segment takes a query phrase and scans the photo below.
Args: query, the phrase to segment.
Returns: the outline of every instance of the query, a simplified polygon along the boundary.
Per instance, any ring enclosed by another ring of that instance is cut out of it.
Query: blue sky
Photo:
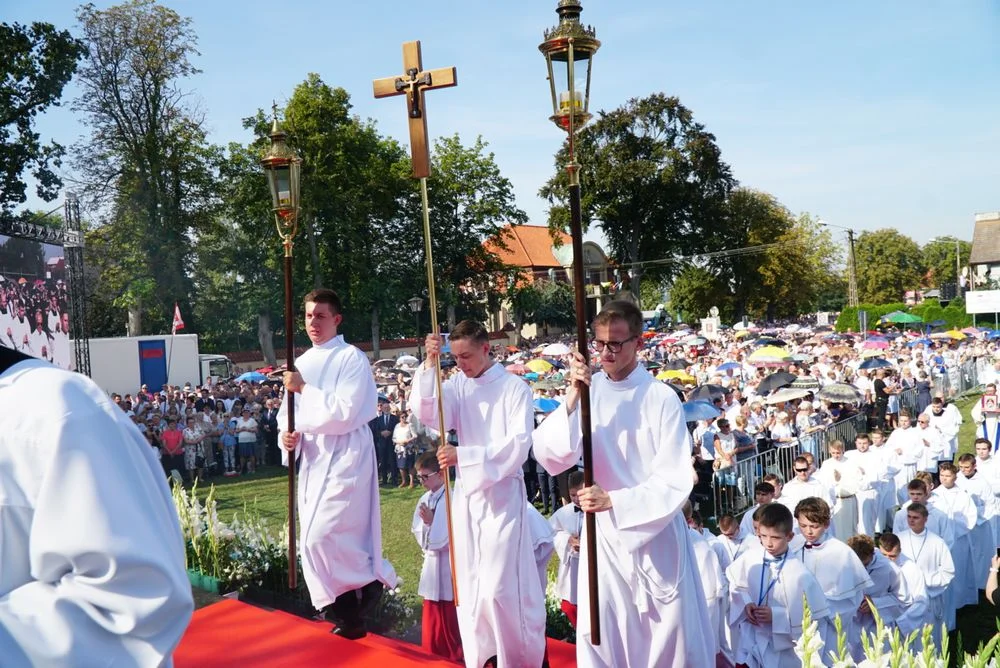
[[[603,44],[594,64],[592,109],[613,109],[629,99],[660,91],[677,96],[716,137],[723,155],[742,185],[770,192],[794,212],[807,211],[833,224],[863,230],[894,226],[922,243],[941,233],[971,240],[974,212],[1000,210],[1000,39],[1000,3],[995,0],[907,0],[816,2],[776,1],[584,0],[583,22],[594,25]],[[250,140],[240,120],[277,99],[280,105],[310,71],[349,91],[357,114],[377,121],[382,132],[407,143],[405,111],[402,99],[373,100],[371,79],[401,73],[401,42],[420,38],[425,67],[458,66],[459,87],[428,94],[429,129],[433,137],[458,132],[468,144],[479,133],[487,140],[503,173],[514,183],[518,203],[536,224],[545,224],[546,203],[535,194],[554,169],[553,156],[563,136],[547,119],[550,111],[543,59],[537,50],[543,29],[556,23],[555,0],[430,0],[423,2],[168,0],[162,3],[193,19],[200,55],[194,62],[204,72],[188,82],[216,143]],[[44,20],[73,29],[77,3],[60,0],[0,0],[0,21]],[[47,113],[37,124],[44,137],[71,144],[84,130],[67,105]]]

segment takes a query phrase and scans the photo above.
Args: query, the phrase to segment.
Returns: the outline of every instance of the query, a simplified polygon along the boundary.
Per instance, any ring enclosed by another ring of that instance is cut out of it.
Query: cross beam
[[[419,40],[403,43],[403,59],[404,75],[373,80],[374,97],[379,98],[406,95],[407,102],[411,155],[414,178],[427,178],[430,174],[430,161],[424,95],[427,90],[457,86],[457,72],[455,67],[423,71],[420,44]]]

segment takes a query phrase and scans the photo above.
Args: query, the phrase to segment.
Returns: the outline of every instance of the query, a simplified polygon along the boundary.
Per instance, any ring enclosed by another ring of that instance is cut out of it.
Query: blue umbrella
[[[885,359],[875,357],[877,358],[870,358],[861,363],[858,368],[861,369],[872,369],[892,367],[891,363]]]
[[[721,372],[727,371],[731,369],[738,370],[742,367],[739,363],[730,361],[723,364],[717,367],[717,371],[723,371]]]
[[[251,371],[243,374],[237,377],[236,380],[238,382],[261,382],[267,379],[267,376],[265,374],[255,371]]]
[[[533,400],[535,412],[550,413],[559,407],[559,402],[551,398],[541,398]]]
[[[710,402],[703,400],[696,400],[686,402],[682,404],[686,422],[694,422],[700,420],[704,420],[718,417],[722,412]]]
[[[555,368],[560,369],[565,369],[565,364],[561,361],[557,359],[553,358],[543,358]]]
[[[921,338],[910,342],[908,345],[909,347],[913,347],[917,345],[917,344],[932,345],[933,341],[927,338]]]
[[[526,380],[533,381],[538,379],[540,375],[534,372],[524,373],[523,378]]]

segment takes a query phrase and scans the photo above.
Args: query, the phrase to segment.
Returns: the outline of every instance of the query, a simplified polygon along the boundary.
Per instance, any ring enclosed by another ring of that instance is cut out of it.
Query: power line
[[[666,264],[681,262],[723,258],[757,254],[771,250],[800,245],[804,243],[800,238],[788,241],[729,249],[698,253],[686,256],[678,256],[625,263],[618,263],[617,266],[621,268],[632,268]]]

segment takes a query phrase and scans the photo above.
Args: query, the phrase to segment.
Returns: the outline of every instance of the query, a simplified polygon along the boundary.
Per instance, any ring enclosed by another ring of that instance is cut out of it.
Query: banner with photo
[[[72,369],[74,364],[69,335],[69,299],[67,289],[64,247],[23,238],[0,235],[0,344],[49,361],[63,368]]]

